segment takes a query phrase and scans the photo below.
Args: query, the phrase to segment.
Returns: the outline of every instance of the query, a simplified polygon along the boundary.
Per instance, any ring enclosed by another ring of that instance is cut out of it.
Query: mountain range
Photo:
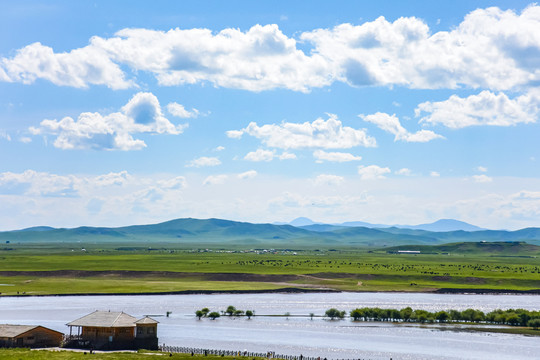
[[[166,243],[181,246],[214,246],[285,247],[301,247],[305,248],[322,247],[379,247],[408,245],[435,245],[455,242],[506,241],[525,241],[532,244],[540,245],[540,228],[527,228],[516,231],[494,230],[481,230],[467,231],[462,229],[447,231],[424,230],[425,228],[440,229],[462,226],[476,228],[472,225],[452,220],[442,220],[435,223],[408,227],[389,227],[375,228],[363,226],[353,226],[357,223],[329,224],[315,224],[296,226],[289,224],[280,225],[272,224],[258,224],[217,219],[203,219],[183,218],[156,224],[127,226],[123,227],[90,227],[86,226],[68,229],[42,226],[15,231],[0,232],[0,241],[12,244],[21,243],[45,243],[49,242],[62,243],[112,243],[153,245]],[[292,224],[298,224],[303,222],[297,221]]]
[[[335,224],[329,224],[314,222],[311,219],[303,217],[299,217],[288,223],[290,225],[310,229],[316,231],[325,231],[337,228],[348,227],[386,228],[394,227],[404,229],[413,229],[440,232],[456,231],[460,230],[467,231],[474,231],[487,230],[467,223],[462,221],[451,219],[441,219],[431,223],[415,225],[396,225],[374,224],[360,221],[346,222]]]

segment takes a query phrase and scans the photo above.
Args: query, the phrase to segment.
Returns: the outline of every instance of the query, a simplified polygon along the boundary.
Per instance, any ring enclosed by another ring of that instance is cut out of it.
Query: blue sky
[[[484,227],[513,229],[540,225],[540,149],[538,145],[540,102],[540,6],[523,1],[385,1],[377,2],[345,1],[278,2],[226,1],[92,1],[20,1],[0,3],[0,231],[42,225],[71,227],[82,225],[114,226],[157,222],[181,217],[218,218],[255,222],[289,221],[303,215],[320,222],[364,221],[391,224],[419,224],[452,217]]]

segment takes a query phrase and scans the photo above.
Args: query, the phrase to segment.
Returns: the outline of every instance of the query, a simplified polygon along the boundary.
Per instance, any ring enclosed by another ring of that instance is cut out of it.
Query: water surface
[[[40,324],[65,333],[69,331],[65,324],[95,310],[123,311],[137,317],[153,314],[159,322],[158,333],[160,344],[206,348],[261,352],[273,351],[280,354],[318,356],[330,358],[413,359],[531,359],[540,354],[540,338],[515,335],[452,331],[450,327],[408,326],[397,326],[387,323],[354,323],[349,320],[331,321],[317,317],[312,320],[307,315],[313,313],[320,316],[329,308],[334,307],[348,312],[357,307],[403,308],[407,306],[431,311],[473,308],[487,312],[495,309],[522,308],[532,310],[540,310],[540,295],[467,295],[445,294],[377,293],[310,293],[306,294],[234,294],[200,295],[98,296],[38,297],[0,298],[0,323],[27,324]],[[256,315],[276,315],[291,314],[290,318],[257,316],[249,320],[245,318],[220,318],[214,321],[207,319],[197,320],[193,312],[204,307],[219,311],[224,310],[229,304],[243,310],[255,310]],[[172,312],[169,318],[164,316],[167,311]],[[298,317],[294,315],[304,315],[308,317]]]

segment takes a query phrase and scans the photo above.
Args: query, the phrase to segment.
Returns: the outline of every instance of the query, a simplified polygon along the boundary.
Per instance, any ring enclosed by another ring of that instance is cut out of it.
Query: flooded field
[[[158,332],[160,344],[205,348],[263,352],[272,351],[281,354],[319,356],[331,359],[358,358],[386,359],[530,359],[540,352],[540,338],[517,335],[459,332],[448,326],[406,326],[387,323],[354,323],[348,319],[334,322],[320,318],[328,308],[334,307],[348,312],[358,307],[402,308],[408,306],[417,309],[436,310],[476,308],[485,312],[495,309],[522,308],[532,310],[540,308],[540,296],[528,295],[452,295],[389,293],[312,293],[308,294],[236,294],[202,295],[102,296],[0,298],[0,323],[39,324],[64,332],[68,331],[66,323],[95,310],[123,311],[135,316],[152,315],[160,322]],[[222,317],[214,321],[207,319],[198,320],[194,315],[195,310],[205,307],[218,311],[225,310],[229,304],[239,309],[256,311],[253,319]],[[289,313],[289,317],[260,315],[283,315]],[[310,319],[309,313],[315,314],[314,319]],[[171,312],[169,317],[165,316],[166,312]]]

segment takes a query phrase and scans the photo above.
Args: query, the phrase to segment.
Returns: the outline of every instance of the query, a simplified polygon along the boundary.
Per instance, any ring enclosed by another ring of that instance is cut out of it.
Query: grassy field
[[[40,360],[58,360],[85,359],[124,360],[151,359],[155,358],[160,359],[162,355],[163,358],[180,360],[195,359],[214,360],[231,360],[235,358],[244,359],[248,359],[247,357],[217,356],[207,355],[209,356],[198,355],[192,356],[189,354],[173,354],[170,357],[168,353],[152,352],[125,352],[97,353],[89,354],[88,352],[58,351],[19,349],[0,349],[0,359]],[[258,360],[263,358],[254,358]],[[253,359],[251,356],[249,360]]]
[[[514,251],[507,255],[498,251],[481,251],[468,248],[461,253],[391,254],[386,251],[341,249],[327,250],[279,250],[260,253],[252,252],[215,250],[211,251],[179,249],[165,247],[149,249],[145,247],[97,247],[88,246],[75,248],[68,246],[49,247],[43,245],[35,247],[28,246],[10,250],[0,249],[0,292],[4,295],[29,295],[95,293],[149,293],[211,290],[220,291],[273,290],[282,288],[327,289],[346,291],[434,291],[441,288],[468,289],[525,290],[540,289],[540,262],[529,252]]]

